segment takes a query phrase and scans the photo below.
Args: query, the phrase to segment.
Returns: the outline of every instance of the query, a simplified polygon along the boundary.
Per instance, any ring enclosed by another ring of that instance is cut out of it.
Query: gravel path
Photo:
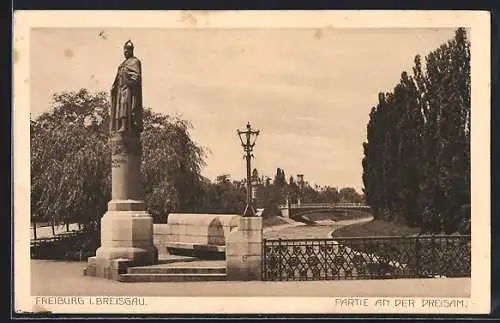
[[[363,280],[315,281],[287,282],[265,282],[261,281],[239,282],[224,281],[216,282],[156,283],[124,283],[93,277],[82,276],[82,270],[86,262],[69,262],[38,260],[31,260],[31,295],[84,296],[184,296],[188,297],[203,296],[284,296],[325,297],[329,296],[348,297],[368,297],[372,296],[387,297],[402,297],[406,296],[423,297],[469,297],[471,288],[470,278],[426,279]]]

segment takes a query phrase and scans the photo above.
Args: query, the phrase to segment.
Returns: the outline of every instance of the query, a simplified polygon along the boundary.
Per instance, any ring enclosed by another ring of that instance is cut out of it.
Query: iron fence
[[[315,239],[264,239],[263,246],[262,278],[268,281],[368,279],[397,278],[450,277],[470,277],[471,255],[471,237],[462,235],[450,236],[440,236],[436,235],[426,236],[421,235],[410,237],[371,237],[349,238]]]

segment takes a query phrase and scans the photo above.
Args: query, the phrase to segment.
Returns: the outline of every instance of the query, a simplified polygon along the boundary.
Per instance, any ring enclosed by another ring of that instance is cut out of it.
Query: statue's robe
[[[121,118],[125,118],[126,122],[125,127],[125,131],[134,131],[141,132],[143,127],[142,122],[142,77],[141,64],[140,60],[135,57],[130,57],[120,64],[111,91],[111,106],[110,125],[111,131],[116,131],[120,129],[121,125]]]

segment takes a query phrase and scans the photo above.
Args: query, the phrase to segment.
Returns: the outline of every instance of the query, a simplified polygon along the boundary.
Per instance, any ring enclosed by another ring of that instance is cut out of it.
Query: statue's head
[[[133,44],[129,39],[124,45],[124,54],[125,58],[129,58],[133,56],[134,45]]]

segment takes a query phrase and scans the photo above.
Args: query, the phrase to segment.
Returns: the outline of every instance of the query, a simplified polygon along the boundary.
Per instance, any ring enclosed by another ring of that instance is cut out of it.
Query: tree
[[[339,193],[338,188],[334,187],[327,186],[321,190],[318,195],[318,201],[316,202],[323,203],[337,203],[339,200]]]
[[[107,203],[111,197],[111,161],[108,141],[109,133],[109,105],[107,94],[102,92],[92,94],[83,89],[76,92],[63,92],[54,95],[52,109],[31,121],[31,213],[41,220],[54,224],[61,222],[67,223],[74,221],[95,229],[101,217],[107,209]],[[197,205],[196,194],[201,190],[202,182],[198,172],[203,164],[203,151],[190,140],[188,129],[189,125],[185,121],[156,113],[146,108],[144,120],[144,132],[142,132],[144,189],[147,209],[154,216],[155,220],[163,219],[165,212],[191,210]]]
[[[276,197],[276,203],[284,203],[285,201],[286,189],[286,179],[285,174],[283,169],[279,168],[277,168],[276,174],[274,178],[273,185],[274,186],[273,193]]]
[[[380,184],[381,164],[381,155],[380,157],[381,145],[380,138],[377,133],[378,127],[377,119],[381,113],[376,107],[372,107],[369,120],[367,127],[367,142],[363,142],[363,150],[364,156],[362,160],[362,165],[363,171],[362,178],[364,186],[363,191],[365,195],[367,204],[371,206],[372,211],[375,218],[378,218],[383,205],[380,192],[376,187]]]
[[[357,193],[357,192],[354,188],[350,187],[346,187],[341,189],[340,189],[339,193],[338,193],[340,201],[342,202],[361,203],[362,201],[361,195]]]
[[[394,88],[395,100],[399,106],[400,114],[397,128],[399,133],[398,146],[398,154],[397,158],[398,162],[397,187],[397,199],[396,204],[398,217],[406,222],[409,226],[416,226],[420,224],[420,215],[423,210],[419,210],[419,204],[420,184],[422,176],[422,137],[424,122],[419,102],[419,95],[417,87],[413,79],[406,72],[402,72],[400,83]]]
[[[275,175],[273,184],[277,187],[279,188],[283,188],[284,187],[286,183],[286,179],[284,171],[280,168],[277,168],[276,175]]]
[[[392,95],[389,94],[379,93],[377,106],[372,108],[369,122],[367,126],[367,142],[363,143],[364,157],[362,161],[363,171],[364,192],[367,202],[372,207],[374,218],[382,218],[388,211],[393,203],[394,199],[393,192],[397,190],[394,186],[395,158],[396,157],[394,139],[398,137],[394,133],[395,129],[389,132],[394,113],[391,115],[390,111],[393,104]]]
[[[252,172],[252,181],[255,182],[259,183],[260,181],[260,179],[258,171],[255,167]]]
[[[277,187],[269,182],[269,185],[264,185],[260,186],[257,192],[256,197],[257,202],[256,207],[261,208],[267,208],[273,205],[279,205],[283,199],[282,191]]]
[[[246,202],[246,188],[244,180],[238,181],[232,181],[230,175],[226,174],[217,176],[213,184],[208,185],[206,193],[206,203],[203,207],[203,212],[218,213],[232,213],[241,214],[245,208]]]
[[[52,111],[43,114],[31,122],[31,174],[32,214],[36,214],[44,221],[54,224],[61,222],[77,221],[88,226],[94,226],[97,213],[103,213],[110,194],[104,187],[110,183],[110,160],[103,158],[109,150],[106,142],[108,114],[106,94],[102,93],[92,95],[86,90],[74,92],[55,94],[53,98],[54,106]]]
[[[420,225],[423,232],[442,232],[451,233],[461,229],[463,223],[470,223],[470,191],[470,47],[465,30],[459,27],[452,39],[427,55],[425,59],[426,65],[424,70],[419,54],[415,57],[412,77],[403,71],[400,81],[391,93],[379,94],[379,104],[372,108],[367,128],[367,140],[363,145],[363,177],[365,200],[372,208],[375,217],[397,220],[405,220],[410,226]]]
[[[427,114],[429,122],[432,126],[429,130],[427,140],[428,157],[432,154],[435,156],[433,163],[428,163],[426,171],[434,179],[428,179],[428,186],[435,186],[431,190],[435,192],[432,206],[435,216],[439,218],[441,227],[430,228],[434,231],[442,230],[448,233],[456,231],[461,221],[461,209],[463,205],[470,204],[470,136],[470,47],[465,30],[459,27],[456,31],[454,38],[431,53],[426,57],[427,71],[425,79],[427,92]]]
[[[200,172],[204,162],[204,151],[191,140],[189,132],[190,125],[188,121],[162,114],[154,113],[149,109],[144,110],[144,130],[141,137],[143,148],[143,160],[142,169],[145,191],[145,200],[148,206],[148,210],[157,221],[164,221],[163,217],[172,211],[181,212],[196,212],[202,202],[203,186]]]
[[[294,179],[293,175],[291,175],[289,179],[289,182],[287,190],[287,196],[290,204],[291,203],[296,203],[299,191],[299,188]]]

